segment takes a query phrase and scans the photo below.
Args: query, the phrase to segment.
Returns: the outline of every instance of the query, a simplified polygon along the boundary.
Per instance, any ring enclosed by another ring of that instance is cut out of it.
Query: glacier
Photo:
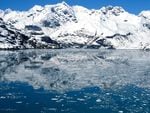
[[[142,49],[146,50],[150,48],[150,11],[142,11],[139,15],[132,14],[126,11],[121,7],[117,6],[113,7],[114,6],[109,6],[103,7],[99,9],[88,9],[84,7],[80,6],[69,6],[67,3],[63,2],[53,5],[48,5],[42,6],[36,5],[32,8],[27,11],[14,11],[10,9],[4,10],[0,10],[0,49],[16,49],[37,48],[41,49],[46,48],[46,49],[51,48],[97,48],[120,49]]]

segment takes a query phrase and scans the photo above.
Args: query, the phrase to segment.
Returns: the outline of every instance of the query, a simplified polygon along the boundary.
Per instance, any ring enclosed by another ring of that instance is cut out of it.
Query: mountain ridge
[[[125,11],[122,7],[116,6],[115,7],[111,6],[103,7],[97,10],[91,8],[91,10],[81,6],[69,6],[67,3],[63,2],[55,5],[49,5],[41,6],[37,5],[27,11],[13,11],[9,9],[4,11],[0,9],[0,16],[2,23],[9,27],[9,25],[13,26],[16,30],[15,31],[29,38],[21,45],[18,45],[18,43],[8,45],[8,42],[2,41],[0,43],[0,48],[6,48],[4,49],[11,48],[26,48],[69,48],[67,47],[76,48],[103,48],[126,49],[150,49],[150,11],[143,11],[138,15],[131,14]],[[0,27],[0,35],[4,29]],[[4,43],[8,46],[3,47]],[[5,38],[7,39],[8,37],[6,34]],[[1,39],[1,34],[0,38]]]

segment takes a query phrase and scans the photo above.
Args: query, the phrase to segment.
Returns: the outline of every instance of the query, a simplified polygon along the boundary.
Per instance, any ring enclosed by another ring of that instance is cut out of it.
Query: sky
[[[150,10],[150,0],[0,0],[0,9],[4,10],[9,8],[13,10],[21,10],[21,11],[30,9],[31,8],[35,5],[39,5],[43,6],[49,4],[54,4],[59,3],[63,1],[64,1],[68,4],[72,6],[73,5],[80,5],[90,9],[98,9],[102,7],[102,6],[106,6],[110,5],[115,6],[120,6],[122,7],[127,11],[134,14],[138,14],[139,13],[143,10]]]

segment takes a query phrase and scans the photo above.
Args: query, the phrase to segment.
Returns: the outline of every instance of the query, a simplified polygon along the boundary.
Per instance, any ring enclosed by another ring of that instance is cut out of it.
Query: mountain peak
[[[60,4],[67,6],[70,6],[64,1],[63,0]]]
[[[5,10],[4,13],[7,14],[13,11],[9,8]]]
[[[60,8],[65,9],[69,8],[70,10],[71,6],[70,6],[64,1],[60,3],[59,3],[53,6],[58,7],[62,7]]]
[[[37,5],[33,6],[30,10],[31,11],[40,11],[44,8],[43,7],[39,5]]]
[[[99,10],[104,14],[108,14],[112,15],[112,14],[116,16],[117,16],[121,13],[125,12],[125,10],[121,7],[117,6],[113,6],[109,5],[110,6],[103,7]]]
[[[146,18],[144,19],[149,19],[150,21],[150,10],[146,11],[142,11],[139,15],[140,16]]]

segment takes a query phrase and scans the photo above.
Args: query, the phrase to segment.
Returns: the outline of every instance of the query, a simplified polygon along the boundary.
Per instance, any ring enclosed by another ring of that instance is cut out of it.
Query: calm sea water
[[[68,49],[64,50],[33,50],[11,51],[0,51],[0,113],[150,113],[150,52],[143,51],[137,50],[87,50]]]

